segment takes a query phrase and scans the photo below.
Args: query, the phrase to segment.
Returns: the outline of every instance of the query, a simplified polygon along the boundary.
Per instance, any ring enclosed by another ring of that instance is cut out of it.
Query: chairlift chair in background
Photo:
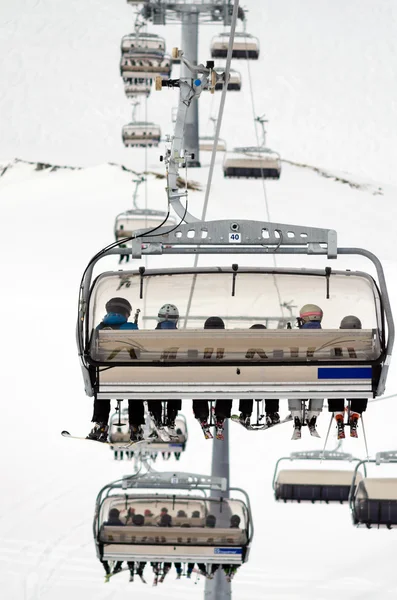
[[[156,34],[150,33],[140,33],[133,33],[123,36],[121,43],[121,50],[123,54],[136,51],[154,53],[164,56],[166,47],[165,39]]]
[[[354,469],[346,470],[336,470],[329,467],[331,461],[350,463],[354,461],[359,463],[360,459],[355,458],[350,454],[334,451],[309,451],[307,452],[293,452],[290,456],[280,458],[276,464],[273,480],[273,488],[276,500],[282,501],[309,502],[342,503],[348,501],[354,473]],[[323,461],[323,468],[315,469],[289,469],[279,470],[279,464],[284,460],[295,461],[315,461],[321,464]],[[361,474],[357,473],[354,479],[354,486],[358,485],[362,478]]]
[[[367,477],[366,473],[357,486],[351,485],[349,500],[353,523],[356,527],[377,528],[384,528],[391,529],[397,526],[397,477],[391,478],[380,477],[376,478],[372,477]],[[359,473],[359,468],[373,464],[377,466],[391,464],[396,468],[397,464],[397,452],[395,451],[377,453],[376,458],[363,460],[358,463],[355,470],[355,475]]]
[[[260,50],[259,39],[250,34],[245,32],[236,32],[234,38],[233,43],[232,58],[239,59],[258,59]],[[230,40],[230,33],[222,33],[212,38],[210,50],[211,50],[211,58],[226,58],[227,56],[228,48]]]
[[[230,488],[230,493],[238,497],[227,498],[225,479],[185,473],[160,473],[150,472],[145,475],[127,477],[109,484],[100,490],[96,502],[93,528],[98,560],[114,560],[164,562],[190,562],[240,565],[248,560],[250,546],[253,534],[251,510],[248,495],[240,488]],[[109,523],[109,511],[117,508],[123,527]],[[234,514],[239,517],[239,526],[231,528],[231,518]],[[169,526],[162,526],[162,516],[165,512],[168,516]],[[208,515],[212,515],[213,528],[206,525]],[[138,527],[136,516],[140,514]]]
[[[151,122],[132,122],[122,127],[122,141],[126,147],[133,147],[158,146],[161,138],[161,130],[159,126]]]
[[[132,99],[136,97],[142,95],[148,97],[150,94],[153,80],[151,78],[134,77],[130,78],[123,78],[124,88],[125,94],[127,98]]]
[[[224,177],[229,178],[252,178],[275,179],[279,179],[281,174],[281,159],[279,154],[267,148],[255,147],[243,147],[236,148],[231,152],[227,152],[224,159],[223,166]]]
[[[172,64],[171,57],[167,55],[162,55],[152,52],[142,52],[141,50],[137,50],[122,54],[120,62],[120,73],[123,78],[139,77],[144,78],[149,78],[153,79],[157,76],[166,77],[170,76],[172,68]]]
[[[238,71],[231,69],[229,79],[227,85],[227,91],[241,91],[242,80],[241,75]],[[215,85],[215,90],[220,91],[223,89],[224,83],[223,81],[217,81]]]

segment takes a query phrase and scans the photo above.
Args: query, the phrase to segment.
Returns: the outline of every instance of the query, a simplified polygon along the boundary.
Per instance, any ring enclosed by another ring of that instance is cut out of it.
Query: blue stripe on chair
[[[322,367],[324,368],[318,368],[318,379],[372,379],[372,367],[365,367],[361,368],[357,367],[346,367],[348,368],[332,367],[328,368]]]

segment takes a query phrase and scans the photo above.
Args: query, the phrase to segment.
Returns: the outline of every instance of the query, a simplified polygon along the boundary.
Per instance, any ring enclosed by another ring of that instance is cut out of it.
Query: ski
[[[266,424],[261,425],[257,426],[250,425],[248,426],[241,422],[239,416],[240,415],[233,415],[230,417],[232,421],[239,424],[246,429],[250,431],[260,431],[270,429],[279,425],[289,422],[291,422],[292,418],[291,414],[288,415],[288,416],[278,422],[278,423],[270,425]]]
[[[213,439],[213,436],[211,432],[208,424],[206,425],[200,422],[199,422],[204,435],[205,439]]]
[[[105,575],[104,583],[108,583],[110,579],[114,576],[119,574],[125,571],[130,570],[126,567],[124,568],[123,568],[114,573],[115,572],[110,572],[110,573]]]
[[[144,575],[140,575],[139,573],[139,576],[141,580],[142,583],[147,584],[147,582],[143,576]]]
[[[72,435],[67,431],[65,430],[60,433],[64,438],[68,439],[83,440],[92,442],[96,442],[102,445],[107,445],[112,447],[118,450],[130,450],[139,446],[149,444],[156,440],[150,439],[146,439],[135,442],[132,441],[128,442],[108,442],[110,441],[103,442],[85,437]]]

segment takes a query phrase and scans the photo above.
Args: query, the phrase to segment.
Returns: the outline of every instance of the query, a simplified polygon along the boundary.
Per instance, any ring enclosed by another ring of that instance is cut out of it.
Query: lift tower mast
[[[221,23],[225,26],[230,26],[233,10],[233,0],[146,0],[140,13],[145,20],[152,21],[154,25],[165,25],[170,22],[179,22],[182,26],[181,47],[184,51],[186,58],[192,63],[197,65],[198,59],[198,35],[200,22],[211,23]],[[196,101],[191,104],[186,119],[184,135],[184,146],[186,153],[195,157],[188,160],[188,165],[194,167],[200,167],[199,152],[199,138],[198,105]],[[244,10],[239,6],[238,13],[238,18],[244,21],[245,17]],[[181,77],[187,77],[189,73],[181,62]],[[126,0],[130,5],[137,5],[138,1]]]

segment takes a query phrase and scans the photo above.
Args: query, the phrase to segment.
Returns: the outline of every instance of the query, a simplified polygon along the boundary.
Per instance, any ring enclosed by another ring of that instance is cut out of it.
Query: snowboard
[[[252,425],[247,426],[241,422],[238,415],[232,415],[231,418],[232,421],[239,424],[246,429],[252,431],[258,431],[262,430],[271,429],[279,425],[292,421],[292,416],[290,413],[288,416],[283,419],[281,419],[279,423],[271,425],[267,425],[265,422],[263,425],[256,426],[252,426]]]

